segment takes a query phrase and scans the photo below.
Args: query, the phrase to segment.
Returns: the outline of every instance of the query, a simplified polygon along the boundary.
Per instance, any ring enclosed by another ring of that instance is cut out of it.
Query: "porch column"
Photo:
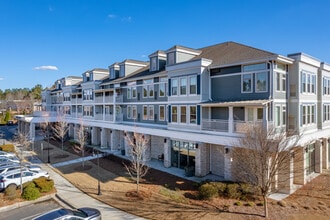
[[[120,143],[120,131],[116,130],[111,130],[110,133],[110,149],[113,150],[121,150],[123,146]]]
[[[284,164],[288,166],[283,167],[278,171],[277,182],[278,192],[283,193],[289,194],[292,193],[293,181],[294,183],[293,178],[294,174],[293,173],[293,156],[291,156],[285,158]]]
[[[329,153],[329,149],[328,144],[329,146],[328,140],[327,138],[323,138],[322,145],[322,168],[324,169],[328,169],[329,165],[329,157],[328,159]]]
[[[305,158],[306,156],[304,148],[305,147],[299,146],[295,149],[294,154],[295,152],[294,157],[294,183],[297,184],[304,185],[306,182],[305,162],[306,158]]]
[[[210,152],[210,148],[209,144],[201,143],[197,143],[199,144],[196,144],[195,164],[195,176],[200,176],[198,177],[206,176],[209,172],[209,159],[208,159]]]
[[[35,138],[35,124],[31,122],[30,121],[29,135],[30,138],[33,142]]]
[[[168,168],[169,167],[171,167],[171,149],[170,140],[166,138],[164,138],[164,166]]]
[[[316,141],[315,146],[315,172],[318,173],[322,173],[322,145],[321,141],[317,140],[319,141]]]
[[[74,124],[74,140],[78,141],[76,140],[78,140],[78,136],[79,126],[81,125],[77,124]]]
[[[98,134],[99,128],[97,127],[92,127],[91,130],[91,144],[94,145],[99,145],[99,138]]]
[[[73,138],[74,136],[74,124],[69,124],[68,134],[70,138]]]
[[[101,148],[107,148],[107,141],[108,129],[104,128],[100,128],[101,132]]]
[[[263,111],[263,127],[268,130],[268,104],[266,104],[265,106],[264,104]]]
[[[234,125],[233,114],[233,106],[229,106],[228,108],[229,110],[228,125],[228,131],[229,133],[233,133],[234,129]]]
[[[143,159],[145,161],[150,161],[151,159],[151,136],[149,135],[144,135],[144,138],[149,140],[147,144],[146,148],[144,152]]]
[[[225,167],[224,172],[224,179],[227,180],[232,180],[231,170],[232,162],[232,157],[231,153],[232,149],[231,148],[227,146],[226,148],[225,146],[224,162]]]

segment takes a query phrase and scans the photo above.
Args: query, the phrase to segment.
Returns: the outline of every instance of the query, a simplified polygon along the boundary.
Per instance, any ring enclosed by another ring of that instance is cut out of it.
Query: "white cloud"
[[[0,77],[0,81],[3,80],[5,79]]]
[[[124,22],[131,22],[132,21],[132,17],[130,16],[126,17],[123,17],[122,20]]]
[[[109,14],[108,17],[108,18],[112,19],[117,17],[117,16],[113,14]]]
[[[35,67],[34,70],[57,70],[59,69],[55,66],[37,66],[39,67]]]

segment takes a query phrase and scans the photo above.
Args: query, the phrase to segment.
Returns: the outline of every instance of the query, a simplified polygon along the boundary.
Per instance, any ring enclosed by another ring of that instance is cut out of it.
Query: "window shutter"
[[[168,79],[168,96],[171,96],[171,79]]]
[[[168,109],[168,122],[171,123],[171,107],[169,104]]]
[[[197,105],[197,125],[200,125],[200,105]]]
[[[200,75],[197,75],[197,93],[199,96],[200,92],[200,86],[201,88],[200,83]]]

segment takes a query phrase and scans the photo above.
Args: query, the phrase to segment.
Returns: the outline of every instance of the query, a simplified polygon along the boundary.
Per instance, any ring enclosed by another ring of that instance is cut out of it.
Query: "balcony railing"
[[[228,120],[210,119],[203,119],[202,122],[202,129],[204,130],[215,131],[224,132],[228,132]]]
[[[103,103],[103,96],[97,96],[99,97],[95,97],[95,103]]]
[[[112,95],[110,96],[105,96],[105,103],[113,103],[113,96]]]

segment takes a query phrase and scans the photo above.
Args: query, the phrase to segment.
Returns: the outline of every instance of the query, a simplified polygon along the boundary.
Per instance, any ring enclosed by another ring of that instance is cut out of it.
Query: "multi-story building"
[[[84,73],[82,78],[67,77],[56,82],[56,90],[43,92],[43,109],[48,112],[55,112],[59,109],[64,110],[69,124],[69,134],[73,139],[82,121],[90,135],[90,145],[99,146],[104,150],[128,152],[128,147],[124,137],[127,132],[135,132],[142,133],[150,138],[150,145],[145,156],[146,160],[162,158],[165,167],[176,167],[182,169],[188,166],[193,168],[195,176],[205,176],[211,173],[227,180],[232,180],[231,164],[233,144],[242,136],[251,123],[261,123],[266,129],[270,127],[303,133],[303,140],[299,143],[304,160],[292,161],[294,169],[288,168],[294,177],[280,190],[284,192],[291,192],[294,184],[304,184],[313,173],[320,173],[324,169],[330,169],[330,65],[302,53],[284,56],[232,42],[226,42],[198,49],[179,46],[175,46],[165,51],[159,50],[149,55],[149,62],[128,60],[110,65],[108,70],[96,69]],[[34,137],[35,124],[42,123],[42,116],[53,122],[57,121],[53,114],[42,114],[35,112],[34,116],[23,118],[19,126],[30,130],[31,137]],[[293,175],[299,169],[304,175]]]

